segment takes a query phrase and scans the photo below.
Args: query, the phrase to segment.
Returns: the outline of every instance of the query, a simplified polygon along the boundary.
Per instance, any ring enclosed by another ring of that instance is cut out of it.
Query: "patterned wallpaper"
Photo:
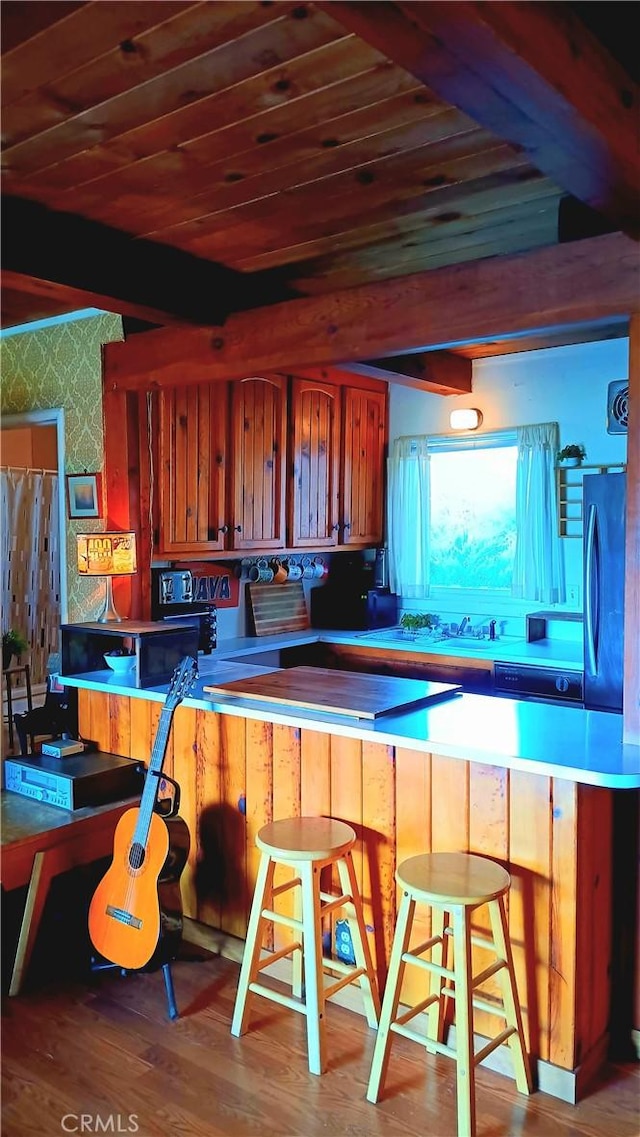
[[[105,313],[29,332],[20,333],[0,339],[0,359],[2,370],[0,409],[3,414],[63,407],[65,411],[65,474],[103,471],[104,453],[102,399],[102,344],[124,339],[121,316]],[[100,579],[80,579],[76,570],[76,532],[104,530],[104,520],[72,521],[66,520],[68,579],[68,617],[71,622],[94,619],[100,611],[104,597],[104,581]]]

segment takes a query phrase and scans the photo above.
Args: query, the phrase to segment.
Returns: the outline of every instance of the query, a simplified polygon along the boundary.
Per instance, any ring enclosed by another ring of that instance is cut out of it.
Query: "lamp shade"
[[[136,536],[134,532],[108,532],[104,533],[86,534],[77,535],[77,567],[80,575],[95,576],[112,576],[133,574],[137,571],[136,560]]]
[[[79,574],[83,576],[98,576],[106,578],[106,593],[104,607],[97,621],[101,623],[122,622],[118,613],[113,602],[112,577],[133,574],[137,571],[136,562],[136,537],[134,532],[108,532],[106,533],[84,534],[77,535],[77,566]]]
[[[454,430],[472,430],[476,429],[481,425],[483,416],[481,412],[475,408],[462,408],[451,411],[450,416],[450,427]]]

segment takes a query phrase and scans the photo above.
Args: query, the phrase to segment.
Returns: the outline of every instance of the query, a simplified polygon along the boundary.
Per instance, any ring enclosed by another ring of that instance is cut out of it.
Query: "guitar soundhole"
[[[134,870],[139,869],[143,864],[145,857],[145,848],[140,842],[134,842],[131,847],[129,854],[129,861],[130,867]]]

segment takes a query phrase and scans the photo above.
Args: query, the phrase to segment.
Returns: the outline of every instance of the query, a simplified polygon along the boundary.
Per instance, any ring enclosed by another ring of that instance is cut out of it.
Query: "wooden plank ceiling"
[[[2,321],[4,327],[93,304],[154,324],[221,325],[230,315],[301,297],[317,297],[478,260],[529,252],[573,239],[616,230],[638,239],[639,158],[637,144],[638,87],[631,44],[631,4],[410,3],[172,2],[15,3],[2,4],[3,266]],[[596,338],[625,333],[623,322],[602,322]],[[497,350],[495,344],[458,349],[470,357]],[[546,329],[547,342],[565,342],[562,331]],[[594,338],[587,328],[575,328],[571,338]]]

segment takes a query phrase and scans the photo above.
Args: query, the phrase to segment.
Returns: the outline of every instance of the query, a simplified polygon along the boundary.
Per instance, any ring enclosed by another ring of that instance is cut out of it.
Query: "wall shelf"
[[[556,485],[558,520],[558,532],[560,537],[581,539],[583,534],[583,512],[582,508],[583,494],[582,477],[586,473],[626,472],[626,463],[613,463],[611,464],[583,464],[579,466],[556,466]]]

